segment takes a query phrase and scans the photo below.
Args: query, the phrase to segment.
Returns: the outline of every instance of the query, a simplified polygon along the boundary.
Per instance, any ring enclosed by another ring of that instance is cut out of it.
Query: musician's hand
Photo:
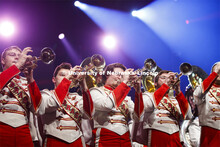
[[[24,70],[24,67],[22,66],[24,66],[27,59],[30,58],[31,60],[32,56],[30,55],[26,55],[30,52],[34,52],[31,50],[31,47],[28,47],[24,48],[24,49],[21,53],[19,57],[18,62],[14,65],[18,66],[16,67],[20,69],[23,68]]]
[[[168,81],[169,85],[168,86],[173,88],[176,92],[176,94],[179,94],[181,92],[180,87],[180,79],[178,78],[176,73],[171,72],[167,73],[170,75],[168,80],[170,81]]]
[[[132,78],[134,75],[135,74],[131,75],[131,71],[132,72],[135,70],[130,68],[125,70],[125,74],[122,76],[122,80],[124,83],[129,85],[129,87],[132,81]]]
[[[33,74],[33,68],[25,68],[23,71],[24,74],[27,79],[28,83],[32,83],[34,81]]]
[[[75,81],[80,73],[81,69],[81,67],[76,65],[76,67],[75,65],[72,69],[71,67],[69,74],[65,77],[69,80],[73,80],[74,79]]]
[[[135,90],[137,93],[141,93],[141,78],[137,77],[136,78],[136,79],[133,84],[133,86]]]

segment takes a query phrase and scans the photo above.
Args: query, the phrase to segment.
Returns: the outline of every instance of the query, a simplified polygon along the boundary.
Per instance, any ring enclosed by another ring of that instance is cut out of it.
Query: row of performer
[[[76,74],[70,74],[80,72],[83,70],[81,66],[77,66],[72,67],[70,63],[63,63],[55,68],[52,79],[54,86],[53,90],[44,89],[40,91],[33,77],[33,71],[35,66],[32,60],[34,58],[29,54],[33,50],[29,47],[22,50],[16,46],[10,46],[3,51],[1,57],[1,62],[3,70],[0,74],[0,147],[23,147],[42,146],[47,147],[92,146],[109,147],[134,146],[165,147],[190,146],[215,147],[220,146],[220,62],[217,62],[212,66],[210,75],[199,85],[193,88],[190,96],[191,101],[196,104],[197,114],[193,113],[195,110],[186,99],[180,88],[180,80],[173,71],[162,70],[155,76],[154,80],[155,92],[143,91],[141,88],[141,79],[135,74],[120,74],[124,72],[128,72],[132,73],[135,69],[127,68],[122,64],[116,62],[105,66],[104,73],[113,72],[118,74],[113,74],[103,75],[102,84],[94,87],[89,87],[86,80],[88,75]],[[198,133],[193,135],[200,137],[199,141],[194,142],[188,138],[189,143],[184,142],[186,133],[180,129],[182,125],[187,119],[190,122],[197,120],[200,127]],[[128,94],[133,87],[135,92],[133,99]],[[77,86],[79,87],[77,92],[71,92],[71,88]],[[24,76],[20,77],[21,72]]]

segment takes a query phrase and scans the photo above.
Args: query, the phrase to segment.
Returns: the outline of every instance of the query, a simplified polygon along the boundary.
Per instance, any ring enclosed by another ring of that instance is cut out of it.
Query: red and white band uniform
[[[83,91],[83,96],[81,96],[76,93],[69,93],[69,89],[71,82],[64,77],[60,84],[54,90],[50,90],[44,89],[41,93],[41,98],[37,112],[42,116],[42,120],[44,125],[44,132],[46,135],[46,139],[44,145],[48,147],[53,146],[85,146],[85,143],[83,139],[83,135],[81,129],[81,119],[84,118],[91,119],[93,110],[93,103],[91,99],[89,91]]]
[[[0,146],[33,146],[33,141],[37,141],[40,137],[38,129],[36,117],[35,113],[34,106],[31,99],[34,93],[40,93],[35,81],[27,85],[27,79],[18,75],[20,71],[14,64],[12,66],[3,71],[0,75]],[[20,98],[21,102],[19,100],[15,95]],[[14,89],[14,92],[11,92],[11,89]]]
[[[188,130],[189,134],[189,138],[190,142],[193,147],[199,147],[200,145],[201,128],[201,126],[199,126],[199,119],[197,116],[189,126]]]
[[[168,94],[166,94],[169,88],[166,84],[164,84],[153,93],[146,92],[144,93],[136,93],[135,100],[135,113],[137,118],[139,118],[139,121],[143,123],[143,129],[148,131],[146,132],[140,137],[146,138],[141,143],[146,145],[150,147],[151,146],[182,146],[180,142],[179,130],[179,123],[181,119],[183,120],[186,116],[190,117],[192,116],[190,107],[182,92],[181,92],[175,96],[171,89]],[[138,126],[133,126],[136,127]]]
[[[214,72],[213,72],[204,80],[202,84],[195,89],[194,94],[195,101],[197,105],[198,109],[199,120],[200,126],[202,126],[201,130],[201,134],[200,143],[201,147],[208,146],[220,146],[220,85],[215,84],[216,78],[217,80],[218,74]]]
[[[114,89],[109,86],[95,87],[90,89],[91,96],[93,100],[95,109],[95,112],[93,117],[94,121],[94,127],[93,134],[95,141],[95,146],[104,146],[108,147],[117,146],[131,146],[131,143],[129,129],[129,120],[131,120],[131,116],[133,112],[134,107],[134,103],[133,102],[129,96],[126,95],[130,92],[130,87],[125,84],[123,82],[120,84]]]

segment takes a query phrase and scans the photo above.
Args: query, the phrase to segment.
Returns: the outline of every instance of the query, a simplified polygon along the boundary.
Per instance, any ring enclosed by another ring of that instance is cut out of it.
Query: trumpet
[[[95,71],[95,72],[99,72],[103,70],[106,64],[105,60],[102,56],[98,54],[94,54],[92,57],[88,57],[81,62],[80,66],[82,67],[81,72],[90,72],[92,73],[86,76],[86,81],[88,88],[95,87],[97,86],[97,82],[95,77],[91,74]],[[77,87],[79,82],[79,79],[75,78],[72,78],[72,83],[70,87],[70,88]]]
[[[171,84],[171,89],[175,89],[174,88],[180,80],[180,77],[183,75],[189,76],[192,72],[192,66],[188,63],[182,63],[179,68],[180,72],[179,74],[176,74],[176,78],[177,76],[178,80],[174,81],[172,79]],[[174,77],[170,77],[173,78],[174,80]]]
[[[40,60],[44,63],[47,64],[51,64],[55,59],[56,55],[54,51],[50,48],[48,47],[46,47],[42,49],[40,55],[40,57],[33,56],[30,60],[30,58],[27,59],[25,65],[20,69],[23,70],[26,68],[32,68],[32,69],[36,67],[37,65],[36,66],[37,61],[41,61]],[[30,63],[31,61],[31,65]]]

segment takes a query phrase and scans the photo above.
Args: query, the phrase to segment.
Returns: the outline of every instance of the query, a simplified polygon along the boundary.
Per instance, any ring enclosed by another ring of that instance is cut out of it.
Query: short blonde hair
[[[22,50],[17,46],[11,46],[5,49],[4,50],[1,55],[1,59],[4,59],[6,56],[7,51],[14,49],[18,50],[18,51],[22,52]]]

